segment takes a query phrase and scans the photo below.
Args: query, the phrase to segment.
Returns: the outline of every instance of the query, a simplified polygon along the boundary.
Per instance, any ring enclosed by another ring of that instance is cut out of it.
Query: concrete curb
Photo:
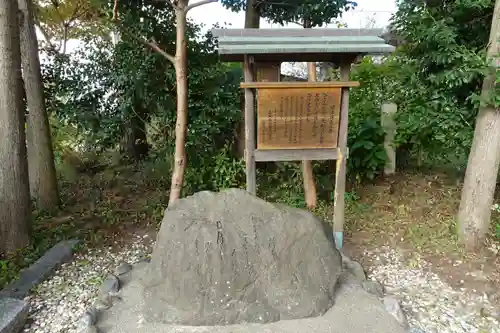
[[[0,333],[16,333],[20,332],[24,325],[26,321],[28,315],[29,307],[29,303],[25,301],[11,298],[0,298]]]
[[[15,280],[7,285],[0,293],[0,333],[17,333],[21,331],[26,321],[29,310],[29,302],[23,300],[28,294],[30,290],[48,278],[61,264],[70,260],[73,255],[73,247],[79,243],[79,240],[66,240],[58,243],[48,251],[39,259],[29,267],[21,272],[19,279]]]
[[[27,296],[31,289],[39,284],[52,275],[53,271],[58,268],[61,264],[70,260],[73,255],[73,247],[79,243],[79,240],[66,240],[58,243],[48,251],[39,259],[29,267],[21,272],[19,279],[15,280],[4,287],[4,288],[0,293],[0,297],[7,297],[19,299],[22,299]]]

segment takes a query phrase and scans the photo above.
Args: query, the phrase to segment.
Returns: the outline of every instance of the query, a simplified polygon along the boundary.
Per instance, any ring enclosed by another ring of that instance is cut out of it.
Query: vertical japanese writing
[[[338,102],[339,96],[337,91],[331,91],[321,88],[308,89],[291,88],[287,89],[274,89],[268,100],[259,101],[258,121],[259,149],[306,149],[334,147],[336,140],[335,134],[338,130],[339,108]]]
[[[298,106],[299,102],[299,98],[296,94],[294,97],[294,112],[295,110],[294,117],[294,131],[292,143],[297,144],[298,133],[299,114],[299,110]]]
[[[264,119],[261,124],[259,122],[259,126],[258,129],[260,133],[260,135],[263,139],[263,143],[267,143],[267,135],[268,129],[266,128],[267,124],[267,119]]]
[[[284,97],[282,96],[280,97],[279,114],[280,120],[283,119],[284,115]]]
[[[318,93],[315,94],[314,103],[314,118],[312,128],[312,135],[315,139],[316,138],[318,129],[318,125],[317,123],[318,119],[318,115],[320,103],[320,94]]]
[[[267,132],[268,142],[271,142],[273,138],[273,134],[272,136],[273,130],[273,121],[272,114],[273,114],[271,109],[269,109],[268,112],[268,121]]]
[[[287,111],[288,118],[287,122],[288,126],[288,143],[290,144],[292,143],[293,131],[294,114],[294,110],[296,107],[294,100],[295,96],[293,95],[288,97],[289,101],[288,106],[288,113]]]
[[[275,140],[276,137],[277,129],[277,118],[278,112],[277,108],[274,108],[273,121],[272,131],[274,134],[273,136]]]
[[[305,99],[303,95],[301,97],[300,95],[299,108],[298,106],[299,112],[299,125],[298,132],[299,130],[298,137],[298,142],[301,142],[302,140],[302,133],[303,119],[304,113]]]
[[[280,122],[282,120],[284,115],[285,109],[285,99],[282,95],[280,98],[279,115]],[[274,125],[276,129],[276,118],[274,121],[275,125]],[[278,138],[278,134],[276,131],[276,138]]]
[[[283,117],[284,107],[284,98],[282,95],[280,98],[279,113],[279,117]]]
[[[335,105],[332,100],[332,104],[330,106],[330,110],[329,127],[328,132],[329,134],[333,133],[334,127],[334,120],[336,109],[336,105]]]
[[[326,125],[327,107],[327,101],[328,95],[327,93],[323,93],[322,96],[322,104],[321,106],[322,110],[322,114],[320,128],[320,144],[323,144],[324,142],[324,134]]]
[[[311,111],[312,105],[312,94],[310,93],[307,94],[306,109],[306,122],[309,122],[310,120]]]
[[[288,129],[289,121],[289,117],[290,109],[289,111],[290,105],[290,96],[288,95],[286,95],[284,99],[284,137],[286,138],[288,137],[289,127]]]

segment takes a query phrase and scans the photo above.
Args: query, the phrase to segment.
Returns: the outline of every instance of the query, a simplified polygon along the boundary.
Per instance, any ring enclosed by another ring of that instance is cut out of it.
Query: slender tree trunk
[[[153,41],[145,43],[151,48],[162,55],[174,64],[176,73],[177,108],[175,134],[175,149],[174,162],[169,199],[169,205],[181,197],[184,180],[184,176],[186,165],[185,143],[186,139],[188,120],[188,100],[187,55],[187,40],[186,33],[187,15],[188,11],[194,8],[211,3],[217,2],[217,0],[201,0],[189,6],[189,0],[171,0],[170,2],[175,10],[176,16],[176,53],[174,57],[163,50]],[[117,13],[117,6],[118,0],[115,0],[115,16]]]
[[[302,169],[303,181],[305,200],[308,208],[312,209],[316,206],[317,202],[317,194],[312,165],[312,161],[306,160],[302,160]],[[308,80],[313,82],[317,81],[316,64],[315,62],[309,62],[308,65]],[[311,25],[306,17],[304,20],[304,28],[311,28]]]
[[[16,1],[0,1],[0,8],[0,256],[13,252],[29,244],[30,208],[28,169],[26,154],[24,113],[22,105],[22,99],[20,49],[18,13],[18,6]]]
[[[46,111],[38,52],[38,44],[35,31],[32,0],[18,0],[19,8],[22,13],[22,22],[20,31],[21,39],[21,45],[22,63],[24,80],[28,110],[28,118],[27,122],[28,140],[27,144],[30,185],[31,196],[35,199],[38,208],[44,210],[50,210],[55,208],[59,203],[59,197],[51,137],[50,126]]]
[[[174,163],[169,200],[169,204],[180,198],[184,180],[184,176],[186,164],[185,143],[188,119],[188,93],[187,70],[187,46],[185,33],[186,25],[186,11],[187,1],[179,1],[176,10],[176,46],[175,63],[177,91],[177,109],[175,135],[175,152]]]
[[[306,160],[302,160],[302,169],[303,181],[305,200],[308,208],[312,209],[312,208],[316,207],[317,201],[317,197],[316,186],[313,172],[312,161]],[[316,63],[310,62],[308,65],[308,81],[316,81],[317,77],[316,72]]]
[[[480,109],[476,121],[475,131],[467,167],[458,215],[458,228],[460,239],[468,250],[474,250],[481,246],[490,226],[491,210],[495,189],[500,161],[500,110],[489,103]],[[500,64],[498,58],[500,51],[499,41],[500,37],[500,0],[496,0],[490,35],[490,41],[487,55],[493,61],[491,73],[483,80],[482,98],[486,99],[495,88],[497,74]]]
[[[258,4],[258,0],[246,0],[245,24],[245,29],[250,28],[259,28],[260,26],[260,12],[259,12],[257,4]]]

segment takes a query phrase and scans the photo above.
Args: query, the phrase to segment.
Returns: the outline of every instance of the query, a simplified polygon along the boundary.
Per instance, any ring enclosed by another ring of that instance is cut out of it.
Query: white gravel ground
[[[57,333],[76,332],[77,323],[85,311],[95,300],[100,286],[107,273],[111,273],[121,260],[131,263],[135,263],[151,253],[153,242],[148,236],[138,237],[125,249],[118,251],[113,251],[109,249],[92,250],[85,254],[75,256],[74,261],[62,265],[55,275],[38,286],[37,290],[29,297],[32,304],[28,321],[23,332],[42,333]]]
[[[405,265],[397,251],[386,248],[364,253],[381,263],[370,272],[369,277],[383,284],[387,292],[400,299],[411,326],[421,328],[424,333],[500,333],[500,325],[495,319],[483,314],[494,308],[484,295],[478,295],[462,290],[454,290],[448,285],[440,280],[438,276],[428,271],[428,264],[420,260],[410,268]],[[63,265],[52,278],[41,284],[31,296],[32,307],[28,323],[23,332],[50,333],[75,332],[77,323],[81,316],[94,300],[101,282],[108,272],[112,272],[121,259],[131,263],[137,262],[151,251],[153,240],[147,237],[138,237],[135,242],[126,249],[116,253],[110,249],[90,251],[88,254],[76,256],[73,262]]]
[[[412,327],[418,327],[427,333],[500,333],[500,324],[493,316],[498,310],[499,304],[491,304],[485,294],[481,295],[464,289],[456,290],[441,280],[439,276],[431,272],[429,263],[417,258],[411,263],[411,267],[404,263],[403,256],[395,250],[386,247],[371,251],[365,251],[364,255],[381,264],[373,267],[369,273],[369,278],[378,281],[383,284],[387,293],[392,294],[399,299]]]

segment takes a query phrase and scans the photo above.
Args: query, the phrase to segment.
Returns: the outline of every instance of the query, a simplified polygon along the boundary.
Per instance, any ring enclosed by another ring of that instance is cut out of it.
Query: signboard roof
[[[245,54],[253,55],[256,61],[333,61],[340,56],[354,57],[369,54],[385,54],[393,52],[396,48],[384,42],[382,29],[348,29],[344,28],[332,29],[316,28],[318,29],[213,29],[212,34],[219,39],[219,53],[223,61],[242,61]]]

